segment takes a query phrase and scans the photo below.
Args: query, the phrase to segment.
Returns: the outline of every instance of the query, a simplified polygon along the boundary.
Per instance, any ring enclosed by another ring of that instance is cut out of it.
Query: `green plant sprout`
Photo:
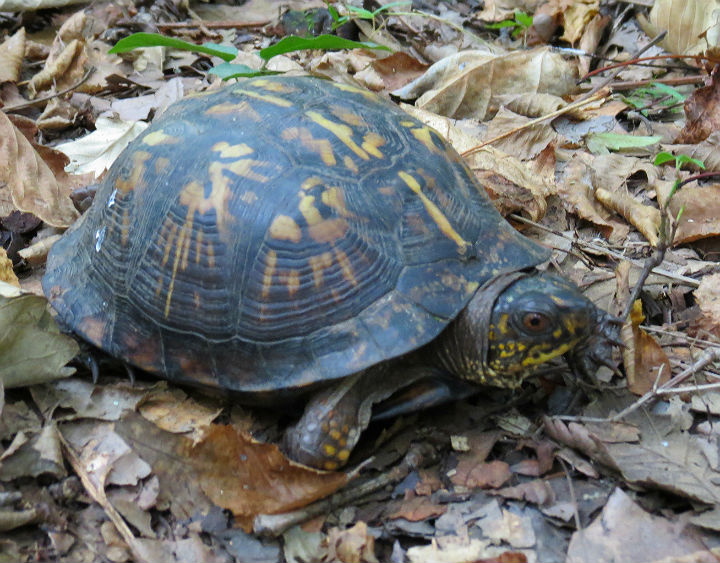
[[[373,11],[370,11],[360,7],[349,5],[345,7],[348,12],[346,15],[341,15],[335,7],[326,1],[327,8],[333,20],[332,29],[334,30],[355,18],[370,20],[375,28],[375,18],[383,12],[387,12],[394,7],[402,5],[412,5],[412,1],[403,0],[401,1],[391,2]]]
[[[663,83],[652,82],[648,87],[639,88],[632,91],[629,95],[620,97],[624,102],[636,109],[643,115],[647,117],[648,113],[647,106],[651,103],[657,102],[661,106],[673,112],[678,112],[682,111],[679,106],[683,104],[686,97],[676,89]]]
[[[278,55],[301,50],[314,49],[327,50],[363,48],[390,51],[388,47],[369,42],[358,42],[332,35],[322,35],[310,38],[291,36],[285,37],[275,44],[261,50],[257,53],[263,60],[263,66],[259,71],[242,64],[234,64],[230,62],[237,56],[238,50],[234,46],[209,43],[198,45],[181,40],[153,33],[140,32],[131,35],[117,42],[115,46],[108,51],[113,54],[128,52],[138,48],[161,46],[205,54],[221,58],[224,62],[212,68],[209,72],[219,76],[224,80],[232,78],[257,76],[280,73],[266,69],[268,61]]]
[[[676,169],[679,170],[685,165],[692,164],[703,170],[705,169],[704,163],[700,160],[682,154],[678,155],[674,155],[668,152],[665,151],[658,153],[653,162],[654,165],[658,166],[674,160]]]
[[[521,10],[515,10],[513,20],[506,20],[496,23],[486,24],[485,28],[490,29],[515,28],[512,32],[512,37],[515,38],[519,35],[527,32],[527,31],[533,24],[533,16],[529,15]]]

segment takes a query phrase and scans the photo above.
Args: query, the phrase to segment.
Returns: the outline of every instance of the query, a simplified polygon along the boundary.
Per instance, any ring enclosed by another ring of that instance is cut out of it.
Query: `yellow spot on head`
[[[459,252],[464,255],[470,244],[461,237],[454,229],[449,221],[438,207],[425,195],[416,179],[411,175],[401,170],[398,174],[411,190],[418,195],[427,212],[443,234],[457,244]]]
[[[270,237],[277,240],[288,240],[295,243],[299,243],[302,237],[302,232],[300,228],[293,218],[286,215],[278,215],[273,221],[269,229]]]
[[[245,156],[254,152],[253,149],[246,144],[242,143],[235,145],[231,145],[224,141],[216,143],[212,148],[212,151],[220,153],[220,156],[224,158],[236,158]]]
[[[155,146],[163,144],[176,144],[182,141],[182,138],[169,135],[165,133],[161,130],[157,130],[147,134],[142,140],[143,144],[150,146]]]

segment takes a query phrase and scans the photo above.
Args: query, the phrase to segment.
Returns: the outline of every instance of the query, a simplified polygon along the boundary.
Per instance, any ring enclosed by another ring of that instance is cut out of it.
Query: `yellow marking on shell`
[[[360,88],[346,84],[343,84],[335,82],[329,82],[332,86],[343,91],[360,94],[368,100],[377,101],[378,97],[370,91]]]
[[[280,107],[290,107],[294,104],[292,102],[284,98],[268,94],[264,94],[250,90],[242,89],[233,89],[233,93],[239,94],[243,94],[251,98],[257,99]]]
[[[270,250],[267,255],[263,277],[262,295],[265,299],[269,296],[271,285],[272,287],[272,281],[275,271],[277,260],[277,255],[275,251]]]
[[[273,221],[269,229],[269,234],[271,238],[278,240],[288,240],[295,243],[301,242],[302,234],[301,229],[292,217],[285,215],[278,215]]]
[[[170,163],[169,159],[165,157],[157,157],[154,163],[155,167],[155,171],[158,175],[162,173],[166,170]]]
[[[330,120],[319,113],[314,111],[304,112],[311,120],[329,131],[334,135],[358,156],[364,160],[370,160],[368,153],[359,146],[352,140],[353,132],[352,128],[347,125]]]
[[[284,140],[292,141],[298,139],[303,146],[312,151],[317,153],[321,158],[324,164],[328,166],[334,166],[336,162],[331,142],[326,139],[315,139],[310,131],[306,128],[291,127],[283,130],[281,135]]]
[[[142,143],[149,146],[154,146],[166,144],[175,144],[179,143],[183,140],[182,138],[166,134],[163,130],[158,130],[147,134],[142,140]]]
[[[235,114],[249,117],[253,121],[260,123],[263,118],[258,114],[246,100],[237,103],[225,102],[218,104],[212,106],[205,111],[205,115],[231,115]]]
[[[200,263],[200,259],[202,255],[202,246],[204,235],[203,231],[199,230],[196,234],[196,243],[195,262],[198,266]]]
[[[205,250],[207,256],[208,266],[210,268],[214,268],[215,266],[214,246],[210,245]]]
[[[349,225],[344,218],[331,218],[325,219],[320,212],[315,206],[315,197],[308,195],[302,195],[299,205],[299,209],[308,224],[308,233],[313,240],[320,243],[326,243],[335,241],[343,237],[349,229]]]
[[[332,266],[333,262],[332,256],[330,252],[324,252],[318,256],[314,256],[309,258],[310,265],[313,272],[314,284],[317,289],[323,285],[323,270]]]
[[[254,152],[254,150],[246,144],[242,143],[234,145],[231,145],[223,140],[212,146],[211,150],[220,154],[221,157],[226,158],[237,158],[246,156]]]
[[[117,178],[113,187],[123,194],[126,194],[134,190],[139,183],[145,171],[145,164],[152,156],[148,151],[135,151],[131,157],[133,164],[132,170],[128,178]]]
[[[403,127],[410,128],[415,127],[419,124],[416,122],[408,120],[405,120],[400,122],[400,123]]]
[[[130,229],[130,216],[129,209],[125,208],[122,212],[121,241],[121,246],[126,248],[128,240]]]
[[[159,297],[160,293],[162,290],[164,282],[163,276],[159,275],[157,279],[155,294],[154,294],[156,298]]]
[[[288,292],[290,297],[291,297],[296,293],[299,288],[300,284],[300,279],[298,270],[295,269],[291,269],[284,275],[282,280],[288,288]]]
[[[321,185],[325,182],[320,177],[312,176],[303,181],[300,186],[302,190],[307,191],[318,185]]]
[[[337,441],[341,439],[342,438],[342,434],[339,430],[335,429],[334,429],[329,432],[330,437]]]
[[[429,127],[425,126],[423,127],[418,127],[411,129],[411,134],[420,142],[431,152],[435,152],[436,153],[440,151],[433,141],[432,138],[432,131]]]
[[[340,215],[344,217],[351,217],[355,216],[346,208],[345,202],[344,193],[341,187],[328,187],[321,195],[322,202],[327,206],[335,210]]]
[[[201,306],[201,296],[199,291],[195,291],[193,294],[193,302],[196,309],[199,309]]]
[[[347,460],[348,459],[350,455],[350,451],[346,449],[343,449],[337,453],[337,459],[338,459],[343,462]]]
[[[293,88],[291,88],[286,84],[282,82],[264,79],[256,79],[250,82],[251,85],[260,87],[267,90],[279,93],[291,93],[295,91]]]
[[[334,105],[330,107],[330,113],[345,123],[354,127],[361,126],[364,122],[363,118],[359,115],[355,113],[348,110],[341,106]]]
[[[385,139],[376,133],[372,132],[368,132],[363,138],[362,148],[368,153],[373,156],[377,158],[384,158],[384,156],[378,147],[382,146],[386,143]]]
[[[222,175],[223,171],[227,170],[239,176],[263,183],[268,182],[270,178],[252,169],[253,166],[267,166],[271,163],[252,159],[241,159],[235,161],[223,163],[221,162],[212,162],[209,167],[210,176],[214,186],[216,182],[222,183],[226,188],[229,180]]]
[[[453,228],[448,220],[442,212],[423,192],[419,184],[415,178],[404,171],[401,171],[397,174],[420,199],[429,215],[444,235],[456,243],[460,252],[465,253],[470,244],[461,237]]]
[[[338,262],[341,268],[343,276],[346,280],[354,286],[356,286],[358,282],[354,275],[353,269],[350,261],[347,255],[342,251],[336,248],[335,247],[334,252]]]
[[[173,222],[169,220],[166,220],[166,225],[169,224],[167,238],[165,242],[164,255],[161,264],[162,267],[165,267],[169,259],[170,253],[173,247],[173,242],[175,238],[177,232],[178,226]],[[162,238],[162,231],[161,236]]]
[[[383,186],[377,189],[382,194],[387,196],[391,196],[395,194],[396,192],[395,188],[391,186]]]
[[[334,457],[336,454],[336,449],[333,445],[329,444],[323,444],[322,448],[325,454],[325,455]]]
[[[348,155],[347,155],[343,157],[343,162],[346,167],[354,173],[356,174],[360,171],[357,165],[353,159]]]

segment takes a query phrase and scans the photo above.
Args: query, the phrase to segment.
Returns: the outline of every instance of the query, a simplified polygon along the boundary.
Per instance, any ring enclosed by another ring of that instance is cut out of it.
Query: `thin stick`
[[[76,89],[87,81],[91,75],[95,71],[95,67],[90,67],[86,72],[80,81],[64,90],[50,95],[46,97],[33,100],[29,102],[12,106],[7,106],[3,108],[4,113],[13,112],[42,104],[52,99],[63,95],[71,91]]]
[[[555,111],[532,120],[518,127],[512,129],[504,133],[486,141],[460,154],[464,157],[479,151],[484,147],[488,145],[513,135],[520,131],[531,127],[537,124],[554,118],[604,98],[606,94],[602,92],[598,92],[590,96],[572,103]]]

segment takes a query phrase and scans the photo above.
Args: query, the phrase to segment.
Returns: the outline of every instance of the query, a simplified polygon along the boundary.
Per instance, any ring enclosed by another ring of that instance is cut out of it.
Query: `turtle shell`
[[[213,92],[188,97],[172,106],[124,150],[101,183],[91,209],[51,248],[42,288],[64,323],[91,343],[133,365],[167,378],[245,392],[273,392],[344,377],[377,363],[410,352],[436,337],[484,282],[499,273],[532,267],[547,258],[547,252],[516,232],[503,220],[458,154],[434,130],[368,91],[309,77],[248,78]]]

